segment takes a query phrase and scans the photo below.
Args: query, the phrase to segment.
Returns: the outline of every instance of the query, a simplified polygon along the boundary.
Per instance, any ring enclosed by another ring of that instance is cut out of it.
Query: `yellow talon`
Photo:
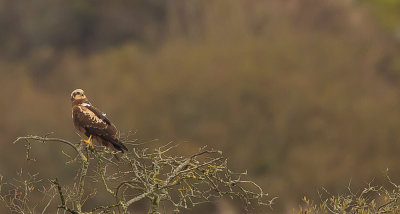
[[[92,135],[89,135],[91,136],[87,139],[89,140],[85,140],[81,139],[81,143],[82,142],[89,144],[92,148],[93,150],[94,148],[94,147],[92,139]]]

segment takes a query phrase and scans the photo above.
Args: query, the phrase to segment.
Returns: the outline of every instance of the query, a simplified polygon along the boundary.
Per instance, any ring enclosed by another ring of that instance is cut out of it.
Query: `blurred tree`
[[[361,5],[347,0],[329,1],[307,0],[270,1],[260,0],[207,1],[197,0],[145,1],[72,1],[66,2],[56,1],[24,2],[4,0],[0,2],[2,32],[0,40],[1,98],[0,110],[4,113],[0,121],[1,152],[0,170],[3,175],[14,173],[15,167],[9,164],[21,161],[8,147],[8,143],[17,136],[33,133],[41,135],[54,130],[68,140],[75,137],[70,119],[69,93],[76,88],[84,88],[113,119],[123,133],[135,128],[141,139],[183,142],[187,146],[177,148],[176,153],[189,155],[205,144],[211,144],[231,156],[232,167],[238,170],[246,168],[259,183],[281,198],[281,203],[274,207],[278,213],[305,194],[316,197],[314,189],[323,185],[336,193],[344,192],[343,184],[351,178],[359,183],[370,180],[386,168],[391,168],[394,178],[400,174],[396,164],[399,160],[400,101],[398,91],[398,40],[392,30],[376,19],[368,5],[381,4],[376,1]],[[74,173],[72,168],[59,169],[63,162],[58,155],[50,153],[53,145],[47,144],[40,147],[39,153],[49,154],[45,173],[58,173],[65,177]],[[101,203],[101,198],[90,203]]]
[[[0,38],[0,47],[2,47],[2,57],[12,58],[23,56],[32,52],[36,52],[37,48],[48,47],[58,50],[74,48],[84,52],[92,51],[111,46],[120,44],[127,40],[139,41],[140,43],[153,42],[162,39],[165,24],[166,2],[154,0],[150,1],[137,0],[128,2],[124,1],[116,1],[112,2],[106,1],[81,1],[75,0],[66,2],[57,0],[56,1],[46,0],[35,2],[19,2],[7,0],[2,0],[0,4],[0,13],[2,17],[0,27],[4,32]]]

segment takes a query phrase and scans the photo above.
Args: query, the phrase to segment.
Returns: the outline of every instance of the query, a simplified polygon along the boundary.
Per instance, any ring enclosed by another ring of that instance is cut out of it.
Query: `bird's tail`
[[[124,150],[128,151],[127,147],[120,141],[117,139],[116,139],[112,141],[112,144],[114,148],[115,149],[119,151],[121,151],[121,153],[124,153]],[[114,153],[114,157],[115,157],[117,161],[120,161],[120,159],[117,154]]]
[[[128,151],[128,149],[121,141],[117,139],[113,139],[111,142],[114,148],[115,149],[122,152],[123,154],[125,149],[125,151]]]
[[[128,148],[118,139],[113,137],[107,136],[102,136],[98,138],[97,138],[102,145],[116,150],[121,152],[124,153],[124,149],[126,151],[128,151]]]

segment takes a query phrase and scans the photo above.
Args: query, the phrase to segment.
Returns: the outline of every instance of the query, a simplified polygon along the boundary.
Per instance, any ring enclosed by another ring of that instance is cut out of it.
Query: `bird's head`
[[[71,94],[71,101],[82,100],[87,100],[87,99],[85,95],[83,90],[81,89],[78,89],[74,90]]]

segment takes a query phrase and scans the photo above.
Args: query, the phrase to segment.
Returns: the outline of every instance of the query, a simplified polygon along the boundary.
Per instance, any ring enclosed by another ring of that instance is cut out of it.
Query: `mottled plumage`
[[[118,131],[114,124],[107,118],[105,113],[103,113],[98,109],[91,104],[84,94],[84,91],[81,89],[76,89],[71,93],[72,109],[72,116],[75,128],[86,135],[88,137],[93,136],[91,137],[101,145],[123,152],[128,150],[122,142],[117,139]]]

